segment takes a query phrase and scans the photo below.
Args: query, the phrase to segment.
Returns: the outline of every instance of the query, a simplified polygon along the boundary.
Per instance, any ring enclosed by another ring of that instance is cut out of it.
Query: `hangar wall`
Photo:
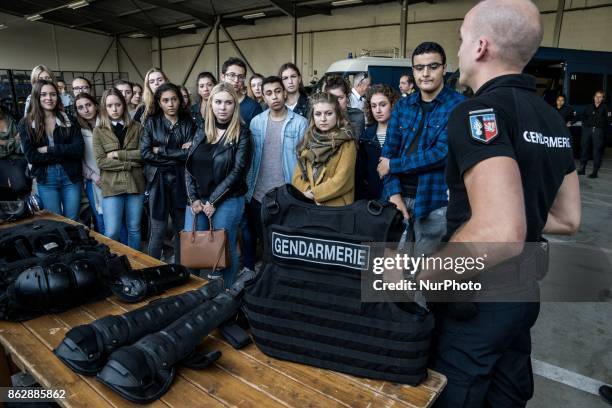
[[[0,13],[0,23],[6,23],[8,27],[0,31],[0,68],[31,70],[35,65],[43,64],[54,70],[77,71],[94,71],[113,38],[39,22],[30,22],[24,19],[11,15]],[[138,39],[122,38],[121,42],[143,75],[151,65],[151,42],[147,39]],[[117,66],[117,54],[113,45],[99,71],[121,71],[128,72],[131,81],[141,81],[140,77],[123,52],[119,52],[119,62]]]
[[[317,15],[298,19],[298,64],[306,82],[310,81],[316,70],[319,77],[333,61],[347,57],[349,51],[358,56],[361,49],[378,49],[399,46],[399,34],[400,6],[397,1],[378,5],[334,10],[331,16]],[[439,42],[447,52],[451,69],[457,68],[458,33],[464,14],[477,2],[470,0],[437,0],[434,4],[420,3],[408,6],[407,49],[409,53],[420,41],[431,40]],[[228,31],[255,70],[265,75],[273,74],[281,64],[291,60],[291,20],[287,17],[257,19],[255,25],[229,27]],[[612,35],[612,2],[608,0],[567,0],[560,39],[559,47],[607,51],[612,51],[612,46],[608,40]],[[174,82],[182,82],[189,65],[208,29],[200,29],[198,33],[175,36],[162,39],[162,67]],[[193,91],[196,73],[206,70],[214,72],[215,66],[214,33],[212,33],[186,84]],[[557,0],[535,0],[541,11],[545,30],[543,46],[552,46]],[[220,61],[237,54],[220,29]],[[151,41],[152,65],[158,65],[157,38]]]
[[[356,55],[363,49],[378,49],[399,46],[399,32],[400,6],[397,1],[384,4],[334,10],[331,16],[319,15],[300,18],[298,22],[298,64],[307,83],[316,73],[319,77],[333,61],[347,57],[349,51]],[[111,37],[69,29],[40,22],[30,22],[15,16],[0,13],[0,22],[7,23],[8,28],[0,30],[0,68],[30,69],[40,63],[48,64],[52,69],[93,71],[111,42]],[[464,13],[476,2],[472,0],[437,0],[434,4],[422,3],[410,5],[408,10],[407,47],[409,53],[419,42],[432,39],[442,44],[447,51],[450,68],[454,69],[457,65],[458,32]],[[262,74],[273,74],[282,63],[291,60],[291,20],[287,17],[258,19],[254,25],[232,27],[227,29],[253,67]],[[612,51],[612,46],[608,40],[612,35],[612,0],[567,0],[560,40],[560,47],[569,48]],[[182,82],[189,65],[208,29],[201,29],[195,34],[186,34],[162,39],[162,58],[163,68],[174,82]],[[142,73],[158,63],[157,39],[135,39],[123,38],[122,42]],[[205,70],[215,71],[214,38],[213,32],[187,81],[188,87],[193,88],[197,72]],[[543,45],[552,45],[557,0],[535,0],[541,10],[545,29]],[[106,71],[127,70],[131,80],[140,81],[138,74],[122,51],[117,65],[116,51],[112,48],[99,70]],[[220,30],[220,61],[238,54]]]

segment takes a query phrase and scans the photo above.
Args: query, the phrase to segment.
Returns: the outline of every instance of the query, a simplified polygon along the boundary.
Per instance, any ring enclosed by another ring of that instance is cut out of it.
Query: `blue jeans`
[[[233,284],[239,264],[239,258],[237,252],[237,237],[244,210],[244,196],[226,199],[219,207],[217,207],[212,219],[214,229],[225,229],[229,240],[230,262],[230,266],[220,271],[223,276],[225,286],[228,287]],[[209,230],[208,219],[204,214],[198,214],[196,222],[196,231]],[[190,207],[188,206],[185,213],[185,231],[192,231],[193,217],[194,217]]]
[[[431,212],[424,218],[414,220],[410,220],[408,229],[412,229],[407,235],[414,234],[414,247],[413,252],[414,256],[429,255],[433,254],[439,247],[442,239],[446,233],[446,213],[447,207],[441,207]],[[406,206],[410,210],[414,209],[415,199],[408,197],[402,197]]]
[[[104,223],[103,214],[99,214],[96,209],[94,195],[94,189],[95,183],[91,180],[86,180],[86,191],[91,210],[95,223],[96,231],[104,235],[105,228],[104,230]]]
[[[242,218],[240,225],[241,238],[242,242],[242,262],[243,266],[249,269],[254,270],[256,261],[256,240],[257,238],[255,234],[254,229],[247,214],[249,209],[245,209],[245,213]]]
[[[103,213],[105,229],[105,235],[115,241],[119,241],[121,229],[124,222],[127,226],[128,238],[127,243],[129,247],[137,250],[141,250],[141,238],[140,229],[144,198],[144,194],[122,194],[114,196],[106,197],[103,200]]]
[[[44,184],[39,181],[37,182],[38,193],[43,203],[45,209],[73,220],[77,221],[78,219],[82,188],[82,182],[73,183],[67,175],[60,163],[55,165],[49,165],[47,169],[47,176]]]

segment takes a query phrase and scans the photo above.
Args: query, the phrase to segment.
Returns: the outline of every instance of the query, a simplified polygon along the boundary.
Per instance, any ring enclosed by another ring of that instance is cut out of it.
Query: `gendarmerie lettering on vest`
[[[314,238],[303,236],[281,234],[273,231],[272,236],[272,247],[274,256],[285,259],[292,259],[319,264],[336,265],[361,270],[367,269],[369,265],[370,248],[365,245],[361,245],[339,241]]]

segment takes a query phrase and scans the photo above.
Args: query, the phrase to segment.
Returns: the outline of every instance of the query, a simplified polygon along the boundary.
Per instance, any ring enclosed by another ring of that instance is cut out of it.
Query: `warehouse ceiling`
[[[308,0],[122,0],[18,0],[18,1],[0,1],[0,11],[32,21],[37,21],[100,34],[125,37],[165,37],[185,33],[192,33],[199,28],[213,26],[218,16],[224,27],[239,25],[254,24],[255,19],[282,16],[303,17],[317,14],[330,15],[332,11],[341,8],[386,3],[398,0],[338,0],[334,1]],[[409,0],[409,4],[423,1]]]

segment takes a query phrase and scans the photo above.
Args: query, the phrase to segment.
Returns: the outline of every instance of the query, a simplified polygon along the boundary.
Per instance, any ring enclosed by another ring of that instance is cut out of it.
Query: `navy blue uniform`
[[[526,242],[539,242],[550,209],[565,176],[575,170],[568,129],[559,114],[536,94],[535,78],[525,74],[513,74],[494,78],[480,88],[474,98],[460,104],[451,114],[448,126],[449,153],[445,178],[449,187],[449,203],[447,213],[447,240],[451,238],[455,231],[470,218],[471,211],[463,176],[465,172],[480,162],[493,157],[503,156],[513,158],[519,166],[523,188],[527,225]],[[448,385],[436,403],[440,407],[524,407],[533,394],[533,382],[530,359],[531,348],[530,329],[536,321],[539,311],[539,303],[516,303],[469,303],[474,314],[460,316],[453,312],[456,308],[450,305],[439,307],[436,311],[436,332],[431,367],[447,376]]]

